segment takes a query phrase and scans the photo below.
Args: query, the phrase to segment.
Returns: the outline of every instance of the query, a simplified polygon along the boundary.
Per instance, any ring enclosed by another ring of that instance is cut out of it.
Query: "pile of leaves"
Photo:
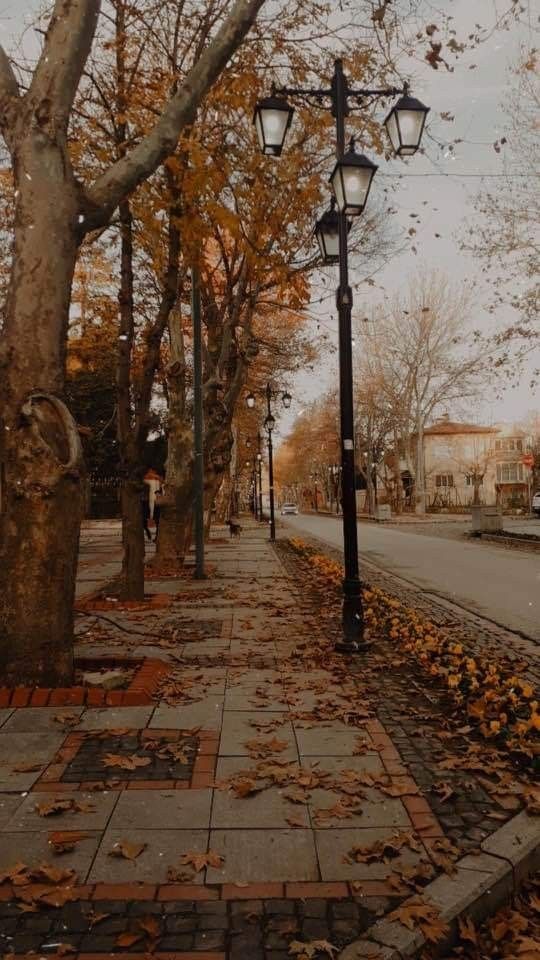
[[[429,676],[443,683],[468,724],[486,740],[518,759],[524,766],[540,772],[540,705],[531,683],[512,673],[510,664],[471,654],[462,644],[454,641],[449,631],[437,627],[414,610],[378,588],[366,586],[363,591],[364,613],[367,635],[373,638],[384,636],[399,645],[401,651],[416,661]],[[319,553],[303,541],[292,537],[289,544],[308,569],[323,597],[330,587],[337,597],[343,578],[343,568],[339,563]]]
[[[470,918],[461,919],[459,925],[459,945],[443,960],[503,960],[540,960],[540,878],[530,881],[511,905],[504,907],[477,928]]]

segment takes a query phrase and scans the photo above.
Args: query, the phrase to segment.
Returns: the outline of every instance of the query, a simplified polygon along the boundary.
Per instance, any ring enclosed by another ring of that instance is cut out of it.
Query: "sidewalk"
[[[280,960],[304,954],[294,944],[316,944],[307,957],[334,957],[449,866],[457,857],[476,850],[520,810],[519,797],[490,793],[476,768],[438,767],[445,758],[462,756],[466,735],[448,740],[444,707],[383,643],[354,666],[330,651],[332,620],[282,545],[269,545],[266,530],[245,519],[241,540],[231,540],[219,529],[208,549],[209,580],[165,579],[147,581],[148,603],[124,609],[113,600],[78,602],[76,653],[81,670],[115,668],[124,687],[107,691],[81,685],[65,691],[0,691],[0,782],[0,951],[21,955],[29,951],[93,958],[124,953],[203,960]],[[103,562],[99,574],[113,565],[106,552],[111,531],[96,532]],[[469,864],[469,876],[489,877],[489,859],[483,865]]]

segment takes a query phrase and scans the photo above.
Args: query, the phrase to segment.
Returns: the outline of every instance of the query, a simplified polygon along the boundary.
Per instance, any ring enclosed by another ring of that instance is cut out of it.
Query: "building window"
[[[436,487],[454,487],[453,474],[448,474],[436,475]]]
[[[511,462],[507,463],[497,463],[497,482],[502,483],[512,483],[523,482],[523,464],[516,462]]]
[[[501,451],[506,452],[517,451],[521,452],[523,449],[523,440],[519,438],[503,438],[495,441],[495,447],[496,451]]]
[[[466,480],[466,485],[469,486],[473,485],[476,479],[477,485],[483,485],[483,476],[475,476],[467,473],[465,480]]]

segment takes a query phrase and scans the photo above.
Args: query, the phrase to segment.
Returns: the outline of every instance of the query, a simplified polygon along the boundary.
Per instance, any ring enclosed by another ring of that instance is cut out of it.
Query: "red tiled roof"
[[[435,423],[424,429],[424,435],[440,435],[463,434],[494,434],[499,432],[497,428],[475,424],[461,423],[447,420],[443,420]]]

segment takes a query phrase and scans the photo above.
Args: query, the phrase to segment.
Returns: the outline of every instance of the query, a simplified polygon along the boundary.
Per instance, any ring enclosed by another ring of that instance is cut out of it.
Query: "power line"
[[[507,174],[503,173],[447,173],[443,172],[413,173],[394,174],[381,172],[379,176],[400,179],[406,177],[424,178],[429,177],[443,177],[466,178],[501,178],[510,179],[523,178],[540,177],[540,173]]]

